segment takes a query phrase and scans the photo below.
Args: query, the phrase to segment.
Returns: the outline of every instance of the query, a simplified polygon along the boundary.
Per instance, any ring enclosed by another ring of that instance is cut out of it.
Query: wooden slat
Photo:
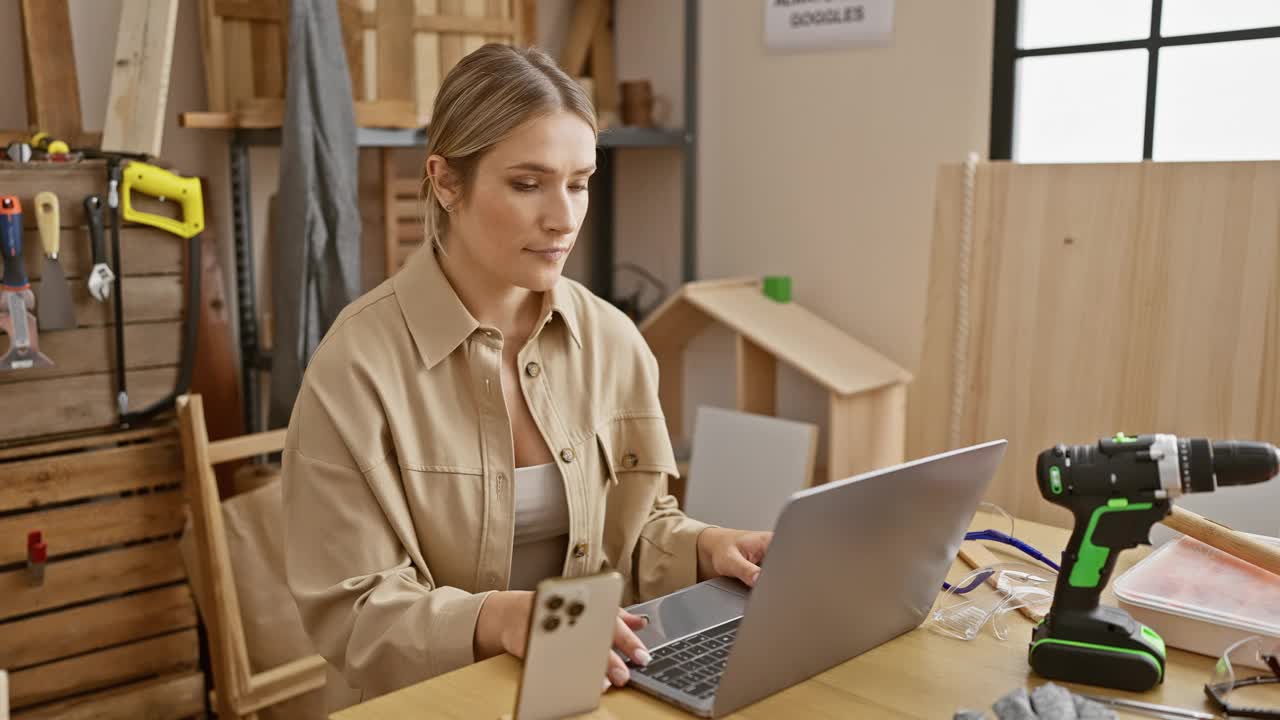
[[[15,715],[13,720],[173,720],[201,715],[204,711],[205,684],[201,672],[168,675],[157,679],[30,710]]]
[[[51,358],[56,358],[54,367],[0,374],[0,388],[10,384],[110,371],[116,367],[115,338],[113,327],[82,328],[40,333],[40,350]],[[126,324],[125,329],[126,367],[131,370],[154,369],[179,363],[181,351],[182,322],[168,322]]]
[[[171,235],[152,228],[126,227],[121,229],[121,260],[126,278],[139,275],[176,274],[184,271],[185,243]],[[82,227],[61,230],[59,261],[69,282],[85,282],[92,267],[92,255],[88,229]],[[26,269],[33,283],[43,276],[43,251],[36,231],[24,232],[23,255]]]
[[[464,0],[463,8],[464,16],[480,20],[486,20],[487,0]],[[471,32],[463,35],[463,56],[470,54],[484,45],[486,40],[485,34]]]
[[[397,237],[401,245],[407,244],[416,247],[425,242],[423,228],[420,222],[416,223],[404,223],[402,222],[397,225]]]
[[[415,83],[412,69],[412,60],[415,56],[413,34],[414,0],[379,0],[376,11],[377,25],[377,99],[382,100],[404,100],[412,102],[415,97]]]
[[[261,710],[314,690],[324,688],[327,680],[327,662],[320,655],[311,655],[290,662],[284,665],[253,675],[250,680],[249,695],[236,705],[240,712],[247,714]]]
[[[590,46],[600,21],[601,14],[605,12],[605,0],[579,0],[575,7],[569,31],[560,56],[560,66],[569,76],[575,78],[583,75]]]
[[[339,0],[338,5],[339,15],[342,28],[343,42],[354,99],[360,100],[365,98],[363,57],[364,53],[363,43],[364,37],[362,10],[356,0]]]
[[[105,429],[114,426],[118,421],[115,378],[113,373],[97,373],[66,378],[15,383],[4,386],[3,395],[10,407],[23,408],[23,412],[0,415],[0,442],[98,428]],[[177,375],[177,366],[127,372],[130,409],[138,409],[159,401],[174,391]]]
[[[223,18],[217,13],[215,0],[199,0],[201,16],[201,39],[203,48],[204,68],[206,83],[207,106],[210,111],[219,112],[230,110],[226,97],[225,58]]]
[[[415,28],[413,38],[414,48],[415,98],[418,124],[425,125],[429,123],[434,99],[438,91],[443,75],[441,68],[440,35],[436,32],[420,31]],[[415,22],[425,16],[435,16],[439,11],[439,0],[414,0]]]
[[[46,567],[43,583],[37,587],[30,586],[25,568],[0,573],[0,620],[89,600],[179,581],[187,576],[176,540],[166,540],[50,563]]]
[[[423,210],[422,205],[416,198],[409,200],[396,200],[392,208],[392,217],[398,221],[408,220],[420,225],[422,221],[422,216]]]
[[[0,467],[6,480],[0,488],[0,511],[24,508],[33,509],[43,505],[180,482],[182,468],[180,451],[175,439],[84,453],[71,453],[8,463]]]
[[[138,322],[155,322],[182,319],[186,294],[182,278],[178,276],[148,276],[129,279],[123,283],[124,308],[123,312],[126,325]],[[115,299],[102,303],[97,302],[90,297],[85,283],[76,283],[71,286],[71,293],[75,308],[77,327],[97,327],[114,325],[114,317],[111,303]]]
[[[510,0],[485,0],[484,16],[489,19],[498,19],[503,20],[511,18],[511,4]],[[484,37],[486,42],[509,42],[514,43],[515,39],[509,36],[491,34]],[[518,26],[513,21],[513,30],[518,33]]]
[[[377,76],[378,64],[378,45],[375,13],[378,0],[359,0],[361,11],[362,41],[363,55],[361,64],[364,74],[363,81],[364,93],[363,97],[357,96],[356,100],[372,100],[377,99],[378,80]]]
[[[525,46],[537,45],[538,39],[536,0],[511,0],[513,4],[514,18],[518,33],[517,38],[518,44]]]
[[[443,9],[441,15],[416,17],[413,22],[414,30],[418,32],[433,32],[445,35],[485,35],[498,36],[508,40],[514,37],[519,29],[511,19],[472,17],[464,15],[445,15]]]
[[[849,396],[830,395],[827,472],[826,481],[839,480],[861,473],[898,464],[904,461],[905,440],[906,385],[895,384]]]
[[[777,362],[775,357],[745,337],[736,335],[737,383],[737,409],[743,412],[765,415],[773,415],[775,411]]]
[[[239,19],[228,19],[223,22],[222,30],[224,37],[225,59],[226,66],[225,79],[227,96],[226,101],[229,109],[238,109],[241,101],[258,97],[254,89],[253,22]]]
[[[277,128],[281,126],[283,118],[283,102],[279,101],[273,106],[262,104],[260,99],[255,99],[241,104],[241,108],[235,112],[185,112],[180,115],[180,126],[190,129],[208,129],[215,130]],[[388,127],[414,129],[419,126],[412,102],[402,100],[374,101],[360,101],[355,104],[355,118],[358,127]]]
[[[394,151],[390,148],[383,148],[380,152],[380,168],[382,179],[383,209],[384,255],[384,270],[386,278],[392,276],[399,267],[397,263],[397,252],[399,243],[397,231],[398,226],[394,210],[396,204]]]
[[[280,451],[284,446],[287,428],[222,440],[210,443],[208,453],[209,464],[215,465],[233,460]]]
[[[606,2],[593,36],[590,53],[595,105],[601,129],[610,127],[619,123],[619,91],[617,79],[611,4]]]
[[[5,641],[0,647],[0,665],[16,669],[166,633],[196,627],[196,610],[190,589],[185,583],[1,625]]]
[[[280,3],[273,0],[213,0],[214,13],[224,19],[231,20],[260,21],[267,23],[282,23],[286,21],[285,7]]]
[[[105,163],[98,161],[86,161],[69,166],[44,163],[31,163],[20,165],[5,163],[0,168],[0,187],[8,188],[5,193],[15,194],[15,188],[34,188],[29,196],[18,195],[24,204],[39,191],[50,191],[58,197],[60,208],[60,223],[63,228],[86,227],[86,218],[83,208],[83,201],[86,196],[94,193],[105,195],[107,191]],[[23,229],[37,231],[35,212],[23,212]]]
[[[72,31],[67,0],[23,0],[20,4],[22,16],[27,79],[28,119],[30,125],[74,146],[79,144],[82,122],[78,82],[72,40]]]
[[[105,149],[145,153],[158,157],[161,153],[178,6],[178,0],[126,0],[121,6],[102,143]]]
[[[393,192],[396,197],[402,199],[410,199],[417,201],[422,190],[422,182],[419,178],[399,177],[393,177]]]
[[[138,429],[105,433],[94,433],[16,445],[0,448],[0,461],[6,461],[32,458],[55,453],[80,450],[110,448],[122,443],[127,443],[158,438],[172,437],[174,433],[172,426],[157,426]]]
[[[463,40],[457,29],[451,30],[444,30],[438,27],[433,30],[423,27],[415,27],[415,30],[440,33],[439,41],[440,57],[439,71],[442,81],[463,56]],[[415,23],[420,19],[424,21],[456,23],[462,16],[463,0],[438,0],[439,16],[420,16],[415,19]],[[450,18],[446,22],[443,18]]]
[[[58,698],[74,693],[100,689],[129,681],[142,679],[172,671],[194,669],[199,659],[199,643],[196,629],[189,629],[16,672],[11,676],[12,706],[18,708]]]
[[[250,30],[253,55],[253,85],[255,97],[276,98],[284,98],[285,91],[287,36],[285,23],[253,22]],[[257,4],[265,8],[283,8],[283,0],[258,0]]]
[[[23,514],[0,518],[0,564],[25,562],[27,533],[34,530],[42,530],[51,558],[74,552],[113,545],[146,538],[175,534],[181,530],[184,521],[182,495],[174,489],[122,499],[87,503],[36,513]]]

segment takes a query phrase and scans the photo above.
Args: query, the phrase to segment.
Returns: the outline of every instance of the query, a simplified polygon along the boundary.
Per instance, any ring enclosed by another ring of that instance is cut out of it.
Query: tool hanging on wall
[[[0,370],[13,370],[52,367],[54,363],[39,350],[36,317],[29,312],[34,305],[34,297],[23,267],[22,244],[22,220],[21,203],[17,197],[0,197],[0,254],[4,264],[3,275],[0,281],[0,327],[10,336],[10,347],[0,359]]]
[[[58,198],[54,193],[45,191],[36,194],[35,201],[38,228],[44,252],[40,283],[36,291],[37,318],[40,326],[44,331],[70,329],[76,326],[73,302],[63,269],[58,258],[60,247],[60,206]]]
[[[121,423],[127,425],[138,424],[173,406],[177,398],[188,391],[191,384],[201,292],[201,234],[204,229],[204,210],[201,184],[198,178],[181,176],[145,162],[133,161],[125,165],[109,163],[109,173],[115,181],[109,180],[109,190],[114,192],[121,211],[114,213],[115,231],[117,235],[121,215],[126,221],[148,225],[188,240],[187,259],[187,301],[184,314],[183,343],[178,377],[173,392],[144,409],[127,413],[127,397],[124,393],[123,367],[124,363],[122,333],[117,332],[118,381],[121,389]],[[133,203],[133,191],[165,201],[177,201],[182,215],[180,220],[138,210]],[[116,303],[121,304],[118,278]],[[117,276],[124,274],[117,261]],[[118,320],[117,328],[122,327],[122,320]]]
[[[115,336],[117,371],[117,397],[118,411],[122,419],[128,417],[128,398],[124,357],[124,327],[122,285],[123,269],[121,265],[120,240],[120,227],[121,223],[120,200],[121,158],[113,157],[107,160],[108,187],[107,204],[111,212],[111,220],[112,266],[116,269],[113,284],[115,295],[113,306],[115,326]]]
[[[87,280],[89,295],[99,302],[106,302],[110,295],[115,275],[107,263],[105,252],[103,209],[104,203],[101,195],[89,195],[84,200],[84,207],[89,227],[93,265]]]

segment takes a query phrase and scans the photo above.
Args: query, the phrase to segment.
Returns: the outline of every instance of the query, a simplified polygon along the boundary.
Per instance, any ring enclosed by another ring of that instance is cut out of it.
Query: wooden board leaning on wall
[[[1066,526],[1070,517],[1039,498],[1034,479],[1035,455],[1058,443],[1084,443],[1120,431],[1135,433],[1164,432],[1227,439],[1277,440],[1280,436],[1280,205],[1280,162],[1059,165],[979,164],[974,178],[972,244],[963,263],[964,169],[945,165],[939,172],[922,363],[909,395],[908,458],[998,437],[1009,438],[1009,449],[988,497],[1016,516]],[[968,298],[968,335],[956,344],[960,298]],[[970,277],[962,283],[961,269],[967,265]],[[954,413],[959,433],[950,434]]]

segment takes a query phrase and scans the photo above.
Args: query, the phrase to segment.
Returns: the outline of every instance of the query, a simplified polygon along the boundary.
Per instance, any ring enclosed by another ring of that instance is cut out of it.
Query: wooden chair
[[[422,215],[423,210],[419,195],[421,191],[421,178],[397,175],[394,149],[384,148],[381,152],[381,159],[385,244],[385,273],[388,278],[402,267],[411,253],[424,243]]]
[[[326,661],[319,655],[308,656],[255,674],[250,666],[235,579],[232,572],[223,515],[213,465],[278,451],[284,446],[286,430],[277,430],[210,442],[206,428],[201,395],[192,394],[179,397],[177,406],[185,469],[184,482],[192,520],[191,530],[195,542],[197,562],[191,573],[199,575],[201,591],[198,597],[207,629],[215,689],[211,695],[215,711],[222,720],[245,718],[255,719],[258,711],[323,687],[326,682]]]

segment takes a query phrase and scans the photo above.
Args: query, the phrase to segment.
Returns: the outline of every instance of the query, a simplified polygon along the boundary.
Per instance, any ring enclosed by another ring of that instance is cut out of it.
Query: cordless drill
[[[1167,434],[1128,436],[1123,433],[1088,445],[1058,446],[1039,453],[1036,476],[1042,497],[1073,512],[1075,527],[1063,555],[1052,606],[1044,621],[1033,630],[1028,660],[1036,673],[1047,678],[1135,691],[1146,691],[1164,679],[1165,645],[1161,636],[1119,608],[1099,605],[1099,599],[1113,569],[1119,551],[1147,543],[1150,528],[1170,513],[1172,498],[1185,493],[1211,492],[1220,486],[1256,484],[1280,475],[1280,450],[1267,443],[1182,438]]]

